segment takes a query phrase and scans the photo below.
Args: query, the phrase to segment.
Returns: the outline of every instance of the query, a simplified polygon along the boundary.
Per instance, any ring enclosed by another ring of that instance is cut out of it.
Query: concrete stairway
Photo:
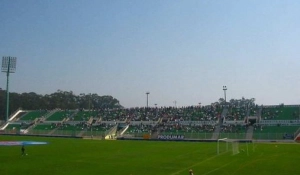
[[[221,118],[219,118],[219,124],[222,125],[224,121],[224,118],[225,120],[228,112],[228,108],[224,108],[221,114]]]
[[[220,130],[221,126],[220,128],[220,124],[218,124],[215,128],[214,132],[211,139],[216,140],[219,138]]]
[[[248,126],[246,134],[246,139],[251,140],[253,137],[253,133],[254,127],[252,126]]]
[[[224,120],[226,117],[228,112],[228,108],[226,107],[225,107],[222,112],[221,115],[220,119],[219,117],[219,121],[218,123],[215,127],[215,129],[211,139],[216,140],[220,137],[219,136],[222,124],[223,124]]]

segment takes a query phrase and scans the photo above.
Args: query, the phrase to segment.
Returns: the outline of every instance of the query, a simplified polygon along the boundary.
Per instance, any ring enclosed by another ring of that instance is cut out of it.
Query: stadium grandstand
[[[28,110],[18,109],[15,113],[10,116],[8,121],[0,126],[1,133],[6,134],[39,135],[48,136],[83,137],[105,139],[130,138],[158,139],[158,135],[177,135],[184,136],[185,139],[197,139],[216,140],[220,138],[225,138],[245,140],[292,140],[297,139],[300,131],[300,105],[283,105],[263,106],[253,105],[249,106],[221,105],[216,105],[212,104],[207,106],[167,107],[144,107],[92,110],[64,110],[60,109],[46,110]]]

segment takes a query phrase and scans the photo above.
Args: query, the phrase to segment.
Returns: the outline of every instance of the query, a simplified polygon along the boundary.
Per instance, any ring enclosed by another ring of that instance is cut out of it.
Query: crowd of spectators
[[[130,125],[128,131],[126,132],[130,134],[137,133],[151,133],[154,129],[155,131],[156,127],[152,125],[142,124],[138,124],[140,125]]]
[[[254,105],[252,106],[240,106],[230,105],[226,106],[226,110],[223,110],[225,106],[219,105],[197,106],[174,107],[142,107],[128,108],[108,109],[86,110],[59,110],[50,115],[54,118],[58,118],[60,120],[50,121],[45,121],[43,125],[49,125],[49,129],[76,131],[107,131],[111,129],[118,124],[119,124],[117,130],[121,132],[123,128],[129,126],[126,132],[128,134],[134,134],[153,133],[159,131],[155,134],[162,133],[180,134],[191,133],[212,133],[215,131],[220,131],[220,133],[243,133],[247,131],[248,124],[242,123],[242,121],[248,121],[246,117],[249,116],[256,116],[260,109],[262,120],[275,120],[283,116],[289,115],[299,119],[299,107],[291,107],[287,108],[281,107],[259,107]],[[254,131],[265,131],[267,128],[263,125],[253,123]],[[21,126],[28,128],[27,124],[23,122]],[[34,123],[42,124],[42,122],[38,121]],[[226,122],[228,121],[241,121],[239,122]]]
[[[175,133],[183,133],[181,132],[188,133],[204,133],[213,132],[215,128],[215,126],[213,125],[209,125],[195,124],[185,125],[178,123],[174,124],[163,124],[160,128],[160,132]]]
[[[69,114],[68,116],[69,120],[64,120],[60,122],[53,123],[50,127],[54,129],[57,128],[60,130],[69,130],[73,129],[78,130],[88,130],[92,129],[99,130],[107,130],[113,127],[115,124],[124,122],[131,125],[129,131],[133,133],[140,133],[158,129],[162,132],[213,132],[215,128],[215,125],[221,116],[223,110],[223,106],[217,105],[202,106],[175,107],[142,107],[130,108],[108,109],[101,109],[88,111],[86,110],[79,110],[76,112],[64,111]],[[232,105],[228,111],[226,120],[242,120],[246,113],[246,108],[236,108]],[[231,125],[230,127],[222,128],[222,131],[235,130]],[[140,122],[149,122],[153,121],[153,123],[130,124],[133,122]],[[74,122],[74,117],[84,119],[79,122]],[[92,117],[93,122],[88,122],[90,117]],[[106,123],[103,121],[108,121],[112,123]],[[210,123],[204,123],[206,122],[212,122]]]
[[[218,121],[221,116],[223,110],[223,106],[219,105],[214,105],[202,106],[197,106],[175,107],[145,107],[125,108],[111,109],[105,108],[94,110],[85,110],[81,109],[76,112],[68,110],[61,110],[48,117],[53,118],[52,116],[57,116],[61,117],[56,121],[61,121],[64,119],[68,118],[68,121],[88,121],[92,117],[96,119],[100,119],[100,117],[102,121],[117,121],[115,122],[124,121],[158,121],[161,119],[166,122],[197,121]],[[247,107],[241,107],[229,106],[228,112],[226,116],[226,120],[243,120],[247,113]],[[252,108],[250,110],[251,113],[255,113],[256,109]]]
[[[247,127],[247,125],[236,125],[231,124],[227,125],[222,125],[220,129],[220,132],[225,133],[241,133],[246,131]]]
[[[239,120],[243,120],[245,117],[250,115],[251,116],[255,116],[257,112],[258,108],[257,106],[243,106],[239,107],[232,105],[228,107],[230,108],[229,109],[226,117],[226,120],[230,120],[234,121]]]
[[[174,122],[183,121],[213,121],[218,120],[221,114],[222,110],[220,107],[208,106],[203,107],[199,106],[189,106],[187,107],[148,107],[150,108],[142,107],[131,108],[113,109],[103,109],[99,110],[97,116],[102,118],[103,121],[157,121],[162,118],[165,121],[176,121]]]

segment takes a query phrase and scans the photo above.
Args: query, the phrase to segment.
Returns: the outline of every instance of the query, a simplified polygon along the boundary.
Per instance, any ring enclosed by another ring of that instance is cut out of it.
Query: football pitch
[[[220,143],[219,152],[219,156],[217,153],[217,143],[193,142],[151,141],[134,141],[118,140],[114,141],[96,140],[89,140],[66,138],[30,137],[0,136],[0,141],[37,141],[50,142],[46,145],[30,145],[26,146],[26,150],[27,156],[21,156],[21,146],[0,146],[0,175],[21,175],[25,174],[36,175],[83,175],[87,174],[92,175],[167,175],[189,175],[188,170],[193,169],[195,175],[255,175],[284,174],[293,175],[300,174],[299,162],[300,158],[300,144],[282,143],[239,143],[238,147],[239,153],[233,156],[229,143],[227,148],[226,143]],[[226,151],[229,146],[229,151]]]

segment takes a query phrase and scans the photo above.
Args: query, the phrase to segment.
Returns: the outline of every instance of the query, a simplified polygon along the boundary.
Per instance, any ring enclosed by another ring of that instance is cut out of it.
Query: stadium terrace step
[[[77,133],[77,137],[82,137],[86,131],[85,130],[81,131],[78,135]]]
[[[118,127],[118,124],[117,124],[109,130],[105,135],[105,139],[114,139],[116,136],[117,131]]]
[[[246,139],[251,140],[253,136],[253,132],[254,128],[253,126],[248,126],[246,134]]]
[[[222,112],[221,115],[220,119],[219,117],[219,122],[215,127],[215,129],[211,139],[214,139],[215,140],[219,138],[220,133],[221,129],[221,125],[222,125],[226,118],[226,116],[228,112],[228,108],[226,107],[225,107]]]
[[[221,117],[219,119],[219,125],[222,125],[226,118],[228,111],[227,107],[226,109],[225,107],[222,112]]]
[[[51,134],[55,133],[55,131],[59,129],[58,127],[54,129],[47,134],[48,135],[53,135]]]
[[[211,139],[215,140],[219,138],[221,128],[220,125],[217,125],[215,128],[214,132]]]
[[[87,120],[87,124],[91,125],[93,121],[93,117],[90,117],[88,121]]]

